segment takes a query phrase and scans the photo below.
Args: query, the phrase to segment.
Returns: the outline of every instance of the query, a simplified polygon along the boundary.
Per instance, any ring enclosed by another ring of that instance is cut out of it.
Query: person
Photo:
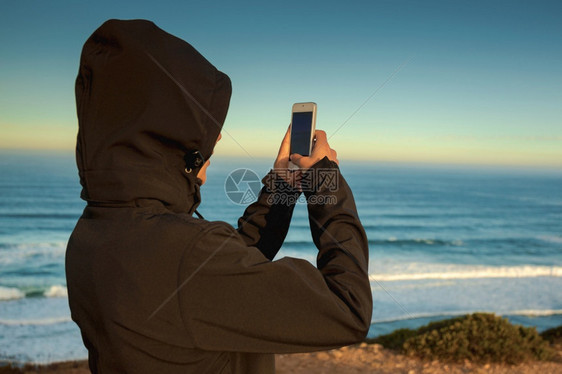
[[[89,356],[89,369],[94,373],[275,373],[274,354],[326,350],[363,341],[371,323],[372,304],[368,270],[368,244],[349,186],[341,175],[335,151],[330,148],[324,132],[316,131],[316,146],[310,157],[293,156],[293,161],[300,166],[303,180],[316,171],[331,171],[338,187],[317,178],[308,189],[285,174],[289,157],[289,136],[285,136],[273,169],[266,175],[257,201],[247,207],[236,228],[224,222],[211,222],[193,215],[201,201],[200,188],[206,178],[209,159],[220,136],[231,96],[231,81],[186,42],[163,31],[148,20],[108,20],[91,35],[83,47],[76,84],[78,127],[76,156],[82,190],[81,198],[88,202],[69,239],[66,255],[66,273],[71,317],[78,325]],[[329,204],[307,204],[312,238],[318,250],[317,267],[305,260],[287,257],[274,260],[286,236],[296,200],[303,192],[308,201],[333,195]]]

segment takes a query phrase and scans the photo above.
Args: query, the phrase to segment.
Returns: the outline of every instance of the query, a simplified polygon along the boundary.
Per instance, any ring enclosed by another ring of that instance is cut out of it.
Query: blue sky
[[[73,88],[82,44],[99,25],[109,18],[145,18],[191,43],[216,66],[232,78],[233,95],[224,135],[215,152],[219,154],[273,158],[289,121],[292,102],[315,101],[318,105],[318,127],[327,131],[341,158],[381,161],[410,161],[562,167],[562,2],[556,1],[311,1],[259,2],[207,1],[117,2],[0,0],[0,148],[72,149],[77,128]]]

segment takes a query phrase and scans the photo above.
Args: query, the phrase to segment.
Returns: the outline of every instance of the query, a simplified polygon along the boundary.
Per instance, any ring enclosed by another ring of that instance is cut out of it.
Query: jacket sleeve
[[[243,215],[238,221],[238,232],[248,246],[253,246],[258,248],[268,259],[272,260],[281,248],[287,234],[295,205],[301,193],[297,190],[293,188],[287,183],[272,169],[262,180],[263,186],[258,197],[257,201],[248,206]]]
[[[332,171],[338,186],[331,192],[324,182],[316,191],[307,192],[313,240],[319,249],[316,268],[306,260],[286,257],[276,261],[270,261],[256,247],[248,246],[235,229],[225,223],[217,223],[202,235],[181,264],[178,296],[179,306],[185,326],[197,348],[206,350],[270,353],[288,353],[327,349],[355,343],[364,339],[370,325],[372,309],[371,291],[367,273],[368,247],[365,233],[358,218],[352,195],[336,164],[324,159],[313,170],[327,169]],[[322,200],[323,204],[312,205],[313,200],[318,203]]]

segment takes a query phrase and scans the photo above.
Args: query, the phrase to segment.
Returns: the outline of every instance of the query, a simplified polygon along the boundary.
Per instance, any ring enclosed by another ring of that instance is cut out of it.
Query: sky
[[[330,1],[171,1],[149,2],[138,1],[32,0],[0,0],[0,149],[48,150],[57,149],[72,152],[77,131],[74,86],[82,46],[91,33],[107,19],[150,19],[163,29],[189,42],[232,80],[233,94],[221,141],[214,154],[259,158],[274,158],[290,120],[291,105],[295,102],[315,101],[318,106],[317,128],[325,130],[340,160],[391,161],[562,168],[562,1]]]

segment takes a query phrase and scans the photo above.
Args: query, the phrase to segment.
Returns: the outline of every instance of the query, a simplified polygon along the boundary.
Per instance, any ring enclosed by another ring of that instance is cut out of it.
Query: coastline
[[[401,328],[415,329],[427,323],[479,311],[494,313],[508,318],[511,323],[536,328],[538,332],[562,325],[562,308],[558,291],[562,284],[561,236],[555,214],[561,202],[558,192],[562,179],[551,177],[529,178],[528,174],[508,173],[504,175],[436,169],[375,168],[372,175],[365,175],[364,168],[349,167],[345,177],[354,189],[372,251],[370,269],[373,294],[377,308],[369,338],[387,334]],[[64,258],[68,236],[83,208],[73,160],[60,157],[42,157],[30,155],[25,157],[10,157],[2,167],[7,199],[0,212],[0,218],[10,230],[0,236],[2,260],[10,264],[1,270],[0,301],[0,374],[5,373],[1,365],[11,361],[44,363],[40,372],[84,373],[85,363],[73,364],[70,360],[80,360],[87,356],[78,329],[70,317],[65,285]],[[223,164],[218,166],[216,175],[208,177],[207,192],[218,199],[207,199],[202,213],[208,218],[236,222],[241,207],[230,205],[224,191],[224,178],[235,166]],[[280,255],[303,258],[315,264],[316,249],[310,245],[306,206],[296,206],[290,234]],[[279,370],[296,365],[336,368],[340,358],[318,354],[278,356]],[[385,359],[410,367],[406,357],[381,349],[366,360],[376,360],[380,352]],[[352,362],[354,356],[346,353],[340,363]],[[383,372],[387,369],[364,369],[368,372]],[[381,194],[371,194],[374,188]],[[45,201],[44,193],[52,197]]]
[[[401,373],[413,374],[418,373],[438,374],[445,373],[485,373],[504,374],[511,373],[530,374],[534,373],[551,374],[562,373],[562,345],[555,345],[556,357],[551,361],[533,361],[517,365],[472,363],[468,361],[461,363],[449,363],[436,360],[432,361],[426,361],[410,357],[385,348],[378,344],[360,343],[362,344],[326,351],[311,353],[276,355],[276,373],[281,374],[293,373],[298,374],[346,374]],[[5,367],[0,367],[0,374],[14,373],[79,374],[85,374],[89,373],[87,361],[70,361],[38,366],[28,365],[21,369],[12,369]]]

